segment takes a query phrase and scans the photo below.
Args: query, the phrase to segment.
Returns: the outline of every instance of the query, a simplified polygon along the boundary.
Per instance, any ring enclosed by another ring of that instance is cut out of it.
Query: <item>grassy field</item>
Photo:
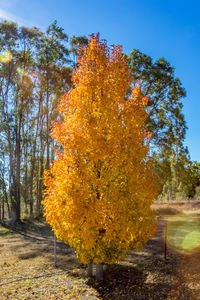
[[[43,221],[37,221],[7,228],[0,225],[0,299],[114,299],[156,299],[190,299],[195,300],[200,298],[200,257],[198,246],[200,242],[198,233],[199,219],[199,210],[188,209],[182,212],[182,207],[166,207],[158,206],[153,208],[160,217],[160,223],[156,236],[149,241],[142,251],[132,250],[125,260],[111,266],[104,266],[105,277],[103,282],[97,283],[94,278],[86,278],[86,266],[81,264],[76,257],[73,249],[59,241],[57,247],[57,267],[53,267],[53,235],[48,225]],[[164,235],[167,226],[167,260],[164,256],[165,245],[164,240]]]

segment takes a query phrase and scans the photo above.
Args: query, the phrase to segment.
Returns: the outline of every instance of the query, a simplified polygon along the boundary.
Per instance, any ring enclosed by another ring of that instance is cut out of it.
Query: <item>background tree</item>
[[[72,66],[75,67],[76,67],[77,60],[78,54],[78,52],[80,48],[80,46],[87,46],[88,42],[88,38],[85,36],[72,36],[70,43],[70,52],[72,55]]]
[[[175,174],[175,169],[179,164],[179,160],[182,156],[187,157],[188,153],[183,144],[185,138],[186,126],[182,109],[183,106],[182,99],[186,94],[179,79],[174,74],[174,68],[162,57],[154,62],[151,57],[143,53],[135,49],[128,56],[131,68],[133,71],[133,82],[140,81],[141,92],[143,96],[148,96],[149,100],[147,106],[147,111],[149,115],[146,121],[146,126],[152,133],[151,145],[150,148],[155,160],[154,166],[159,166],[159,170],[155,169],[163,177],[164,190],[169,189],[165,194],[172,198],[177,192],[175,187],[177,182],[177,177]]]
[[[1,43],[0,54],[0,107],[1,129],[0,136],[1,144],[0,159],[4,159],[8,167],[3,180],[6,184],[6,189],[9,193],[8,201],[11,202],[11,207],[13,218],[19,221],[21,214],[21,208],[27,213],[33,216],[34,206],[39,210],[42,196],[43,180],[43,171],[45,166],[49,166],[51,160],[53,160],[53,144],[49,137],[52,120],[57,116],[56,107],[62,93],[66,92],[71,84],[71,70],[69,66],[67,43],[67,37],[62,28],[58,27],[56,22],[49,26],[45,33],[41,32],[37,27],[32,28],[20,27],[15,23],[4,22],[0,24],[0,39]]]
[[[2,47],[1,51],[10,55],[10,60],[7,61],[1,60],[1,108],[2,126],[1,137],[6,146],[7,152],[2,151],[3,155],[8,154],[5,158],[9,163],[9,192],[11,201],[12,211],[15,219],[20,220],[21,194],[20,188],[21,180],[21,158],[22,126],[23,122],[26,123],[25,115],[29,109],[32,102],[32,92],[34,83],[30,80],[28,76],[20,76],[18,73],[19,67],[23,66],[24,71],[31,66],[32,62],[31,56],[32,56],[30,39],[34,40],[35,35],[34,31],[27,31],[22,27],[18,32],[17,24],[5,22],[0,24],[0,38],[5,41],[1,43]]]
[[[42,87],[44,90],[46,100],[45,103],[46,125],[46,142],[47,146],[46,149],[47,153],[46,158],[46,168],[49,169],[50,163],[50,144],[49,137],[50,129],[49,131],[50,125],[50,119],[49,112],[53,113],[52,110],[53,107],[49,107],[51,98],[55,91],[60,94],[62,93],[62,88],[57,81],[60,72],[60,68],[62,64],[68,62],[68,56],[69,52],[66,46],[68,39],[67,35],[63,31],[63,29],[57,26],[57,21],[54,21],[47,29],[45,34],[42,35],[40,43],[40,47],[38,53],[38,64],[39,70],[42,75]]]
[[[71,85],[71,70],[68,66],[70,62],[69,57],[69,51],[67,46],[68,38],[67,34],[64,33],[62,28],[58,26],[55,20],[47,29],[45,33],[42,33],[38,48],[37,46],[36,68],[38,76],[37,95],[39,100],[36,131],[35,140],[32,156],[32,163],[33,165],[32,170],[38,165],[37,169],[39,172],[39,182],[37,182],[37,206],[39,211],[42,198],[43,180],[43,174],[44,168],[49,168],[50,162],[54,159],[53,152],[53,141],[51,140],[49,135],[52,121],[57,117],[57,112],[56,108],[58,104],[61,95],[67,91]],[[38,157],[36,157],[36,141],[39,136],[39,141],[40,149],[38,149]]]
[[[63,240],[76,250],[77,255],[83,263],[94,262],[101,265],[102,263],[111,264],[123,258],[131,246],[139,248],[155,233],[156,225],[153,212],[150,207],[157,192],[157,185],[151,171],[151,165],[148,158],[149,142],[149,132],[143,127],[147,114],[144,109],[147,99],[141,96],[139,86],[133,87],[131,96],[127,98],[131,83],[128,64],[123,54],[120,46],[114,47],[110,51],[105,41],[99,41],[98,36],[91,36],[89,43],[82,56],[79,57],[78,66],[73,76],[73,87],[66,96],[62,98],[59,109],[63,113],[64,119],[63,123],[55,122],[52,135],[62,147],[61,152],[57,151],[57,157],[50,171],[45,171],[45,197],[43,201],[46,219],[50,224],[58,238]]]
[[[176,152],[178,148],[182,147],[185,136],[186,126],[182,110],[183,105],[182,103],[182,99],[186,94],[179,79],[174,74],[174,68],[162,57],[153,62],[150,56],[144,54],[138,50],[134,49],[129,55],[130,66],[133,71],[133,82],[140,81],[141,92],[143,96],[148,96],[149,100],[147,106],[149,116],[146,122],[148,128],[152,133],[151,143],[153,148],[153,152],[157,150],[161,151],[164,150],[172,151]]]

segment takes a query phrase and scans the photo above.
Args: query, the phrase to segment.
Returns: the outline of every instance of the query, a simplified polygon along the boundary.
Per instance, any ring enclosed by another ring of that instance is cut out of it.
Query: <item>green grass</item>
[[[11,229],[8,228],[1,225],[0,226],[0,236],[3,236],[8,234],[12,232]]]

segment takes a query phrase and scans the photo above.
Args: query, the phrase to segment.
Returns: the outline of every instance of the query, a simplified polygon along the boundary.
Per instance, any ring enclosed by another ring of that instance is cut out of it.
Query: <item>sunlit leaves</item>
[[[77,255],[83,263],[94,262],[111,264],[124,257],[131,246],[139,249],[155,232],[156,223],[150,206],[157,193],[157,186],[154,181],[151,170],[151,165],[147,157],[149,146],[149,133],[145,129],[143,125],[147,115],[144,109],[147,99],[141,96],[138,84],[133,88],[131,95],[128,99],[131,83],[131,76],[126,59],[122,52],[121,46],[112,46],[110,50],[105,41],[99,41],[98,36],[91,36],[89,43],[83,54],[79,56],[77,68],[73,75],[73,81],[74,87],[62,98],[58,108],[64,119],[63,123],[55,122],[52,135],[61,146],[63,152],[59,152],[50,172],[45,172],[45,197],[43,201],[46,219],[50,224],[58,237],[75,248]]]

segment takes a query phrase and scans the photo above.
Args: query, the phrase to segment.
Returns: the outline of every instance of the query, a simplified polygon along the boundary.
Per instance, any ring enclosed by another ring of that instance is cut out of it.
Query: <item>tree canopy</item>
[[[63,240],[75,249],[77,255],[83,263],[91,262],[112,264],[124,257],[130,247],[140,248],[156,231],[156,223],[154,214],[150,207],[157,194],[157,184],[152,172],[151,163],[148,157],[150,133],[145,129],[144,124],[147,114],[144,107],[149,99],[141,95],[139,86],[133,86],[131,96],[127,97],[131,84],[131,78],[128,63],[122,52],[121,46],[113,46],[110,50],[105,41],[100,41],[98,36],[91,36],[89,43],[82,56],[79,57],[78,65],[73,75],[73,87],[62,99],[59,106],[59,110],[63,115],[64,121],[60,123],[55,121],[52,136],[63,149],[57,152],[57,156],[50,170],[45,172],[45,197],[43,203],[47,222],[49,222],[58,238]]]
[[[154,62],[151,57],[133,48],[133,51],[128,55],[130,66],[133,71],[133,82],[140,80],[141,94],[149,97],[148,106],[147,110],[149,115],[146,123],[147,127],[152,133],[152,151],[156,151],[160,152],[164,150],[172,153],[178,148],[183,147],[183,142],[185,138],[186,126],[182,109],[183,106],[182,99],[186,94],[185,90],[182,85],[179,78],[175,77],[174,72],[174,68],[162,57]]]

